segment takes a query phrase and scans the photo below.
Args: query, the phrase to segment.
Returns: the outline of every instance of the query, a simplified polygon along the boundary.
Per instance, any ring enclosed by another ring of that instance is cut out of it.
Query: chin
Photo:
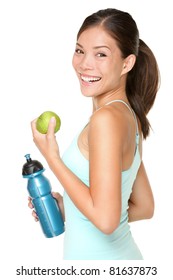
[[[88,97],[92,97],[96,96],[95,92],[93,92],[93,91],[81,88],[81,92],[83,96]]]

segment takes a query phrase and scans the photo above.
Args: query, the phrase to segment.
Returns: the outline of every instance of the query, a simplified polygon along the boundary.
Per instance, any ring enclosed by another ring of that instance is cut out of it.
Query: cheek
[[[113,65],[110,71],[110,76],[114,79],[119,80],[121,76],[122,72],[122,65],[117,63],[118,64]]]
[[[77,63],[75,55],[73,55],[72,61],[72,65],[75,70],[76,70]]]

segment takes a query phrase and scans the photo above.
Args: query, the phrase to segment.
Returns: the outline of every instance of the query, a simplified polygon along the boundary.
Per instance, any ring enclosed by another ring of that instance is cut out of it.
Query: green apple
[[[45,111],[45,112],[41,114],[38,118],[36,123],[36,127],[39,132],[43,134],[46,134],[48,129],[49,122],[51,118],[51,117],[55,117],[56,121],[55,131],[54,131],[55,133],[60,129],[61,123],[60,117],[55,113],[51,111]]]

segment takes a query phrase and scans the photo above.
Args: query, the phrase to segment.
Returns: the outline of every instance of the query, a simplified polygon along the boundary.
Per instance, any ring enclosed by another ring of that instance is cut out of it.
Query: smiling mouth
[[[85,76],[81,75],[81,79],[83,82],[90,83],[94,83],[99,81],[102,79],[99,77],[89,76]]]

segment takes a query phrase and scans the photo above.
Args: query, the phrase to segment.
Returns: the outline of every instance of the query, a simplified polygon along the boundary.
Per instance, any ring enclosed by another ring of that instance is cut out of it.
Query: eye
[[[78,54],[83,54],[84,53],[81,49],[77,48],[76,50],[75,48],[75,53]]]
[[[102,53],[97,53],[97,57],[106,57],[106,54]]]

